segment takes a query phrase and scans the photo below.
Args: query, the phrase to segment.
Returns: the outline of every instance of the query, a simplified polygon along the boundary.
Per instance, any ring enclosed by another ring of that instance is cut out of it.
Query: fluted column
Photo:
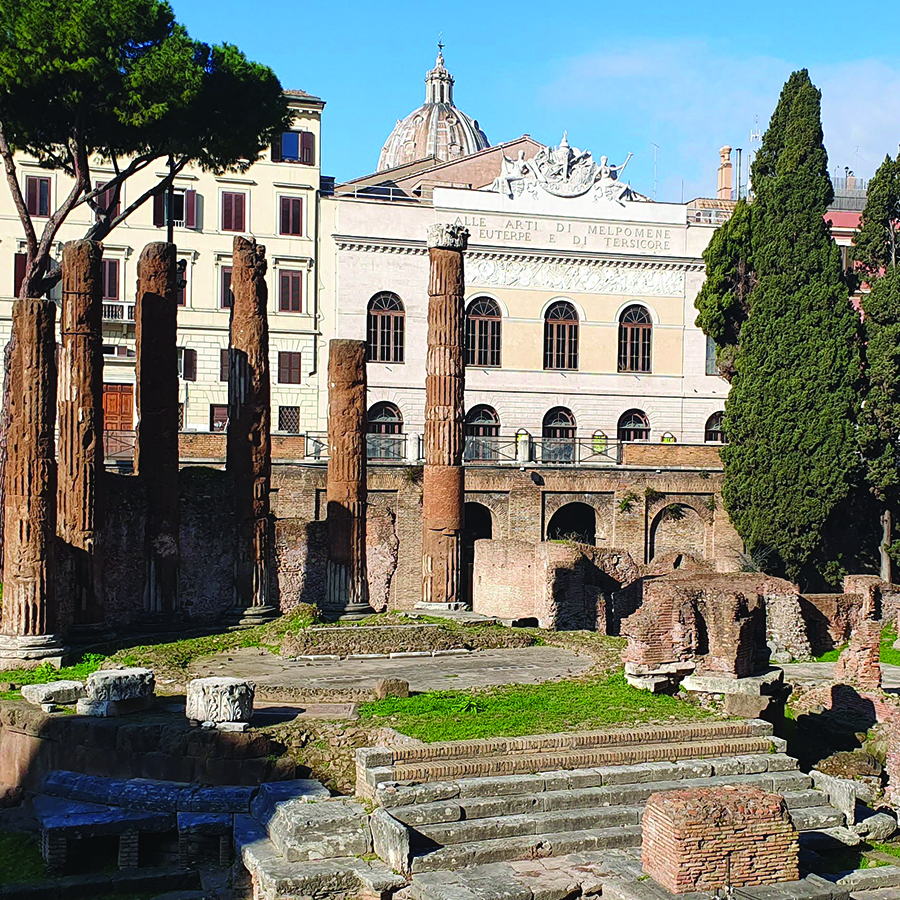
[[[63,649],[58,633],[54,557],[57,505],[57,472],[55,456],[55,434],[57,387],[56,340],[55,329],[56,305],[51,299],[16,300],[14,308],[15,351],[11,360],[10,422],[5,480],[5,546],[0,653],[1,658],[36,659],[59,657]]]
[[[328,383],[328,431],[329,457],[327,475],[327,496],[328,560],[326,573],[326,608],[346,613],[370,613],[375,611],[369,606],[366,561],[366,527],[367,475],[366,440],[367,425],[366,406],[366,344],[362,341],[333,339],[329,344]]]
[[[104,469],[103,426],[102,285],[102,246],[99,242],[79,240],[67,243],[63,248],[62,281],[61,343],[58,404],[59,418],[58,505],[57,533],[66,546],[66,574],[73,596],[73,620],[75,628],[89,631],[103,622],[103,571],[98,529],[103,517],[103,473]]]
[[[425,460],[423,484],[423,605],[434,604],[454,608],[461,604],[461,536],[463,525],[464,490],[463,456],[464,390],[464,280],[463,255],[467,245],[468,231],[461,226],[436,224],[427,229],[430,261],[427,358],[426,365]]]
[[[144,614],[151,620],[175,619],[178,609],[179,529],[180,523],[179,498],[178,395],[176,263],[176,246],[170,243],[154,242],[144,248],[138,263],[138,288],[136,302],[136,397],[138,417],[135,457],[135,471],[145,484],[147,501],[145,548]]]
[[[234,607],[228,617],[249,624],[272,618],[279,612],[270,602],[272,551],[272,526],[270,512],[271,451],[270,436],[270,384],[265,247],[243,237],[235,236],[233,250],[232,281],[233,304],[231,314],[226,467],[234,482],[237,539]]]

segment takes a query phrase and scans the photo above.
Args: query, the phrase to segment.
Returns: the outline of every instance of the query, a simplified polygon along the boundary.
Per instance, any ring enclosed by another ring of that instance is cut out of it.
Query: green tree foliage
[[[247,169],[291,119],[278,79],[268,67],[250,61],[233,45],[212,46],[192,40],[163,0],[5,0],[0,6],[0,154],[5,164],[7,180],[24,227],[27,246],[27,267],[21,295],[43,295],[60,277],[50,257],[50,246],[60,226],[75,208],[85,203],[94,211],[96,221],[85,236],[100,240],[151,197],[165,191],[174,176],[190,163],[215,172]],[[15,151],[31,152],[45,167],[62,171],[73,179],[72,190],[58,204],[38,236],[22,196],[15,165]],[[169,173],[116,214],[122,184],[160,159],[170,159]],[[102,193],[91,178],[91,166],[99,159],[113,164],[116,175],[105,179],[110,203],[101,209]]]
[[[712,321],[713,298],[723,308],[735,341],[733,385],[725,405],[725,427],[730,443],[722,449],[726,475],[722,494],[732,521],[751,553],[767,552],[767,566],[794,579],[816,580],[816,574],[834,582],[840,574],[841,556],[826,539],[836,517],[843,514],[859,474],[855,429],[860,371],[857,318],[849,301],[839,253],[823,216],[833,196],[822,138],[819,93],[803,70],[792,75],[785,86],[752,170],[754,197],[740,229],[749,231],[749,238],[728,237],[737,258],[745,260],[750,291],[739,309],[734,301],[722,302],[727,293],[712,288],[704,299],[699,320]],[[715,334],[730,336],[722,325]]]
[[[863,272],[870,276],[877,276],[885,270],[900,263],[900,153],[895,161],[888,155],[868,184],[866,205],[861,218],[861,224],[854,238],[854,256]]]

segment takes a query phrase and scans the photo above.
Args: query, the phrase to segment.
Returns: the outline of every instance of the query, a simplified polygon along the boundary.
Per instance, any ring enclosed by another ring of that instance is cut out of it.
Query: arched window
[[[378,460],[400,460],[404,458],[405,440],[403,433],[403,421],[401,412],[394,404],[387,402],[378,402],[369,409],[367,417],[368,432],[367,439],[367,455],[369,459]]]
[[[631,372],[646,373],[651,372],[652,320],[648,311],[640,305],[632,305],[625,309],[619,319],[619,339],[618,372]]]
[[[646,441],[650,439],[650,424],[648,418],[644,412],[635,408],[624,413],[619,419],[617,432],[619,441],[625,442]]]
[[[575,452],[576,420],[570,410],[562,407],[557,407],[550,410],[544,417],[542,427],[542,446],[541,461],[547,463],[574,462]]]
[[[381,292],[373,297],[368,304],[367,325],[367,359],[374,362],[404,363],[404,354],[405,313],[403,304],[399,297],[389,292]]]
[[[499,451],[499,438],[500,420],[495,410],[489,406],[479,405],[472,408],[467,415],[465,421],[465,460],[497,460]]]
[[[499,367],[501,363],[501,314],[499,306],[493,299],[484,297],[474,299],[469,306],[466,318],[466,364],[474,366]]]
[[[704,441],[711,443],[726,443],[727,441],[724,429],[724,412],[719,411],[712,414],[706,422]]]
[[[579,323],[577,314],[572,304],[565,301],[557,301],[550,306],[545,315],[544,344],[544,370],[577,370],[578,364]]]

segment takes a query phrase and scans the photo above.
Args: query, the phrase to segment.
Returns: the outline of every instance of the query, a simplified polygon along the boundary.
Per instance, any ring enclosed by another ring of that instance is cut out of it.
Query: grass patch
[[[512,736],[641,723],[673,719],[698,719],[710,717],[710,712],[672,697],[651,694],[628,685],[622,672],[617,672],[594,679],[554,682],[537,685],[510,685],[483,691],[440,691],[421,694],[406,699],[394,698],[363,704],[359,707],[360,721],[376,726],[390,726],[403,733],[427,742],[489,737]]]
[[[836,662],[838,659],[841,653],[847,646],[845,643],[813,658],[813,662]]]
[[[895,843],[887,844],[885,843],[871,842],[869,846],[874,850],[887,854],[900,859],[900,845]]]
[[[31,836],[20,833],[0,832],[0,884],[31,882],[40,881],[46,877],[46,868],[36,841]]]
[[[49,663],[44,663],[35,668],[7,670],[0,671],[0,681],[6,681],[17,685],[34,684],[40,684],[64,680],[78,680],[83,681],[87,676],[101,667],[105,659],[104,655],[92,654],[85,654],[76,662],[71,665],[57,669]]]
[[[893,645],[897,638],[897,634],[896,627],[892,624],[885,626],[882,632],[880,644],[880,661],[883,663],[900,666],[900,651],[894,649]]]

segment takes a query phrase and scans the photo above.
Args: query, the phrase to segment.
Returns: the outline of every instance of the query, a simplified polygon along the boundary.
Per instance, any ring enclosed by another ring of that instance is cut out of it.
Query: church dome
[[[477,122],[454,106],[453,99],[454,78],[445,67],[441,45],[435,66],[426,76],[426,102],[397,123],[381,150],[377,171],[382,171],[434,156],[442,162],[467,156],[490,146],[489,141]]]

